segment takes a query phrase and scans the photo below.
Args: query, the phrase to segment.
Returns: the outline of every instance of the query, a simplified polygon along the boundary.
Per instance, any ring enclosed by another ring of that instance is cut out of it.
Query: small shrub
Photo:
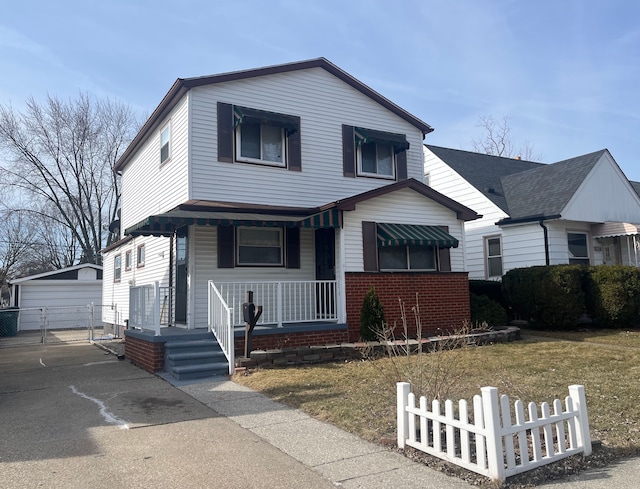
[[[363,340],[372,341],[377,338],[377,334],[383,327],[385,319],[383,306],[378,295],[375,291],[374,287],[371,287],[364,298],[360,317],[360,335]]]
[[[498,303],[506,310],[508,306],[508,304],[503,294],[502,284],[500,281],[488,280],[469,280],[469,289],[470,293],[479,296],[486,296],[490,299]]]
[[[502,326],[507,324],[508,318],[506,311],[501,304],[485,295],[477,295],[471,292],[470,296],[471,318],[472,324],[481,324],[485,323],[489,326]]]

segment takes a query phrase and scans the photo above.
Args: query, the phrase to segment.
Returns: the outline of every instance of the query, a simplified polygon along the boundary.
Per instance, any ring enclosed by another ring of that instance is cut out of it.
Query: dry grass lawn
[[[454,352],[446,351],[422,355],[423,366],[419,369],[425,374],[437,370],[453,382],[447,389],[448,399],[470,399],[484,386],[494,386],[513,400],[533,401],[537,403],[567,396],[569,384],[581,384],[585,386],[592,438],[601,440],[608,459],[640,454],[640,331],[614,331],[568,332],[559,333],[523,331],[524,340],[512,343],[466,348]],[[262,392],[276,400],[299,409],[370,441],[379,442],[382,437],[395,437],[395,394],[394,361],[387,358],[300,367],[256,370],[246,375],[236,375],[233,380]]]

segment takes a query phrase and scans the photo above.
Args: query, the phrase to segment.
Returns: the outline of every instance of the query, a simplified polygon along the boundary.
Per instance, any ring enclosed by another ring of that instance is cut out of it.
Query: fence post
[[[282,329],[283,325],[283,309],[282,311],[283,305],[283,282],[277,282],[277,327]]]
[[[406,410],[408,398],[410,391],[410,384],[405,382],[397,382],[397,440],[398,448],[404,449],[405,445],[405,442],[409,435],[409,431],[408,414]]]
[[[486,442],[488,469],[491,478],[503,481],[506,479],[502,442],[500,418],[498,391],[496,387],[481,387],[484,423],[486,433]]]
[[[94,339],[94,311],[95,309],[94,302],[92,302],[88,305],[89,317],[89,341],[93,341]]]
[[[43,307],[45,308],[41,308],[41,343],[46,343],[47,329],[46,325],[47,319],[47,306]]]
[[[569,392],[574,406],[578,413],[575,419],[577,426],[576,433],[578,446],[582,446],[586,457],[592,453],[592,448],[586,402],[586,398],[584,388],[582,385],[571,385],[569,388]]]

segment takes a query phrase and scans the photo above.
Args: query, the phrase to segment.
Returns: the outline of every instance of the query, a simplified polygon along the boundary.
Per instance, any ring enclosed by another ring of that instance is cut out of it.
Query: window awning
[[[594,239],[598,239],[610,237],[636,235],[640,234],[640,225],[636,224],[619,222],[606,222],[597,225],[593,225],[591,231]]]
[[[403,134],[393,133],[355,127],[355,131],[356,143],[358,146],[363,144],[370,143],[391,144],[394,148],[395,154],[409,149],[409,144],[406,140],[406,136]]]
[[[407,245],[418,245],[445,248],[458,247],[459,241],[443,229],[437,226],[384,223],[377,223],[377,240],[380,247]]]
[[[214,212],[175,210],[162,214],[149,216],[141,221],[125,230],[125,235],[164,236],[171,236],[176,229],[191,225],[210,226],[225,225],[263,227],[331,228],[339,228],[342,224],[342,212],[334,208],[314,214],[305,216],[295,215],[297,216],[236,212]]]
[[[242,123],[251,124],[266,124],[277,125],[285,128],[290,133],[297,131],[299,123],[297,117],[261,110],[243,107],[233,105],[234,123],[234,127]]]

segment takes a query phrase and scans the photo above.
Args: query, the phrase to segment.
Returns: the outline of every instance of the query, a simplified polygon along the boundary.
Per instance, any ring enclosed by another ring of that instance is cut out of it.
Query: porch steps
[[[203,339],[197,340],[169,341],[165,343],[165,371],[170,375],[178,380],[188,380],[219,376],[224,376],[228,375],[228,363],[226,358],[219,345],[215,339]]]

